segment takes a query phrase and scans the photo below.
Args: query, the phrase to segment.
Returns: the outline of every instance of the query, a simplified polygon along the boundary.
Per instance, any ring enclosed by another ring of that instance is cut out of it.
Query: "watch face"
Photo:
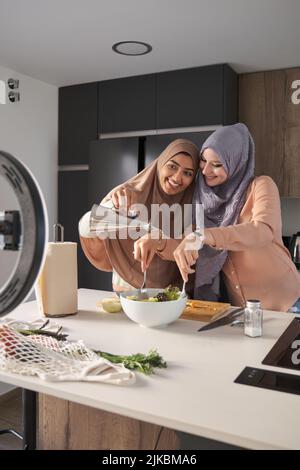
[[[42,266],[48,234],[47,214],[42,194],[34,177],[26,166],[10,154],[0,151],[0,263],[1,267],[0,276],[0,317],[15,309],[30,294]]]

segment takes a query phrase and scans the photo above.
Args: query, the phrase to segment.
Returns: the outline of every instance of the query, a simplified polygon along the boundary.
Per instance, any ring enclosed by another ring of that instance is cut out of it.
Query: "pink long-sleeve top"
[[[228,249],[228,257],[223,267],[223,271],[229,296],[233,305],[243,305],[246,299],[251,299],[255,298],[261,300],[263,308],[272,310],[287,311],[296,301],[300,296],[300,275],[292,261],[289,252],[282,242],[282,226],[279,194],[276,184],[269,176],[261,176],[254,179],[248,190],[245,204],[240,214],[237,224],[232,226],[207,229],[213,238],[215,249]]]

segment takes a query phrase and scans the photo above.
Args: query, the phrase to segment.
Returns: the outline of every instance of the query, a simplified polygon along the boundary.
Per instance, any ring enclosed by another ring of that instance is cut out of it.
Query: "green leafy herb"
[[[53,337],[59,341],[65,341],[69,335],[61,333],[62,327],[62,326],[58,328],[56,332],[47,330],[43,329],[48,325],[49,321],[50,320],[46,320],[46,322],[40,327],[36,329],[18,329],[17,331],[25,336],[38,335],[42,335],[50,337]]]
[[[154,368],[166,368],[167,364],[155,349],[151,349],[147,355],[140,353],[129,355],[117,355],[101,351],[94,350],[95,353],[113,363],[122,363],[127,368],[131,370],[136,370],[145,374],[149,375],[154,373]]]
[[[170,285],[161,292],[160,292],[153,297],[150,297],[146,299],[145,299],[141,301],[147,302],[161,302],[177,300],[179,299],[181,293],[178,287]],[[127,299],[136,301],[140,301],[142,300],[137,296],[133,295],[131,296],[127,296]]]
[[[150,375],[154,373],[154,368],[166,368],[167,364],[155,349],[151,349],[148,354],[137,353],[130,355],[118,355],[98,350],[93,350],[96,354],[113,363],[119,364],[122,363],[127,368],[131,370],[135,370],[145,374]],[[47,325],[48,321],[41,327],[37,329],[27,329],[29,330],[18,329],[17,331],[24,336],[37,335],[42,335],[50,337],[53,337],[59,341],[65,341],[68,335],[60,333],[62,326],[55,332],[42,329]]]

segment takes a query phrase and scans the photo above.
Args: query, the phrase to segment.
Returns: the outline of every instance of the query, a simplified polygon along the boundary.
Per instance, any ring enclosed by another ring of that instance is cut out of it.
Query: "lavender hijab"
[[[208,147],[217,153],[228,175],[227,181],[218,186],[210,187],[206,184],[201,172],[199,172],[193,199],[194,215],[197,210],[197,204],[202,204],[204,209],[204,228],[235,225],[244,204],[247,189],[254,176],[254,143],[246,125],[239,123],[230,126],[226,126],[217,130],[207,138],[202,147],[200,154]],[[216,250],[204,244],[196,264],[196,268],[194,292],[194,298],[206,298],[206,300],[216,300],[217,296],[214,290],[213,285],[227,258],[227,250]]]

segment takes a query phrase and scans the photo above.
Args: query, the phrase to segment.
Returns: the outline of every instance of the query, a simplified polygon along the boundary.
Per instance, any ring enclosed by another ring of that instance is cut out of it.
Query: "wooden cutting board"
[[[187,301],[187,305],[182,314],[180,318],[209,322],[214,320],[221,316],[231,305],[230,303],[212,302],[208,301],[194,300],[190,299]]]

